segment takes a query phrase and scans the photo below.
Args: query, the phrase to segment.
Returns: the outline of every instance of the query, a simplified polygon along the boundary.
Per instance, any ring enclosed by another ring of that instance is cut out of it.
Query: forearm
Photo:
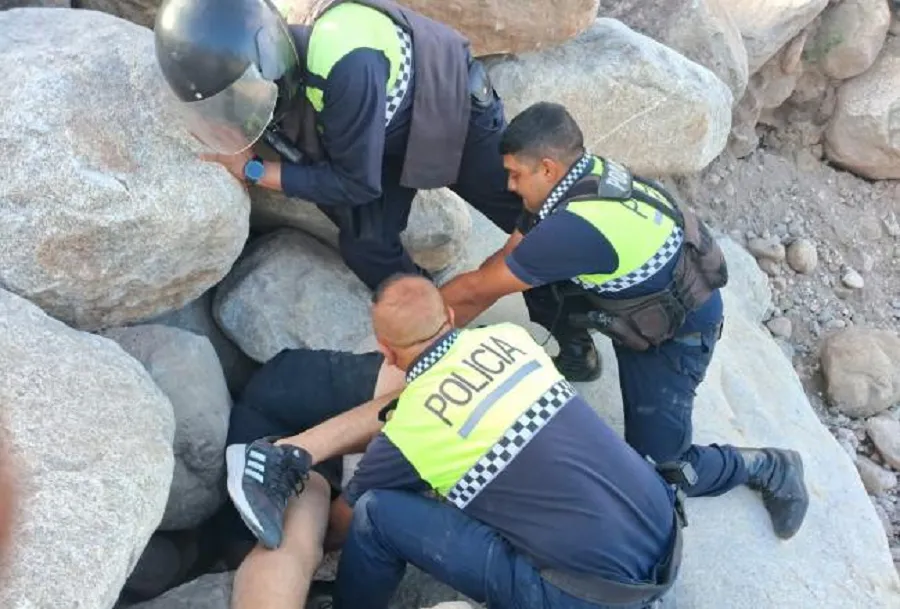
[[[457,276],[440,289],[444,302],[453,309],[455,315],[454,322],[457,327],[464,327],[490,307],[496,300],[484,294],[479,291],[478,271],[474,271]]]
[[[368,444],[381,429],[383,424],[378,417],[379,411],[391,401],[399,396],[402,390],[396,390],[328,420],[308,430],[294,436],[278,440],[275,444],[291,444],[302,448],[310,454],[314,465],[333,457],[362,452]]]

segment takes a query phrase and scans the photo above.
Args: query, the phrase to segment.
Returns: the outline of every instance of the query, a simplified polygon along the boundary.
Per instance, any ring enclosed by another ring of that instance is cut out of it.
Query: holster
[[[574,326],[597,330],[630,349],[644,351],[674,337],[688,314],[703,305],[715,290],[726,285],[728,277],[724,254],[706,226],[688,209],[681,210],[662,186],[650,181],[644,181],[667,199],[669,206],[637,189],[627,189],[628,196],[646,204],[672,219],[683,231],[683,243],[676,261],[672,282],[663,290],[641,297],[626,299],[605,298],[589,290],[582,292],[597,312],[584,315],[570,316],[569,322]],[[599,177],[598,193],[612,190],[602,182],[606,175]],[[619,166],[616,171],[624,171]]]

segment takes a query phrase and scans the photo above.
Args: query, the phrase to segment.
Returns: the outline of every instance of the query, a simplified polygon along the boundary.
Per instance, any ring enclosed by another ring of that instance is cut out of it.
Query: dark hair
[[[534,159],[550,158],[562,162],[571,162],[584,153],[584,144],[583,133],[576,122],[563,105],[550,102],[539,102],[530,106],[520,113],[510,122],[503,135],[499,146],[501,155],[511,155],[528,157]]]

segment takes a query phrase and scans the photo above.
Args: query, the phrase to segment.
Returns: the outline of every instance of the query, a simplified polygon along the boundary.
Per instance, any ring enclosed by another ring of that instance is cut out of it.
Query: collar
[[[594,158],[590,152],[586,151],[583,156],[572,165],[565,176],[560,180],[550,193],[541,206],[538,212],[539,220],[543,220],[551,213],[555,210],[556,206],[562,199],[571,187],[589,172],[593,164]]]
[[[430,368],[442,358],[456,341],[460,334],[459,329],[451,329],[433,342],[429,347],[418,356],[408,370],[406,377],[406,382],[410,383]]]

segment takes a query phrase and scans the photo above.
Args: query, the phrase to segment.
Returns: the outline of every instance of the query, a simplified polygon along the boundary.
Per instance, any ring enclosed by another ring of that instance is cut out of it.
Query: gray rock
[[[71,8],[71,4],[70,0],[0,0],[0,10],[6,10],[16,8],[36,7],[45,8]]]
[[[866,490],[872,495],[878,495],[897,487],[897,475],[887,470],[865,457],[859,457],[856,462],[857,468]]]
[[[771,260],[775,262],[780,262],[785,260],[785,248],[778,239],[773,238],[759,238],[749,241],[747,249],[758,259],[764,259]]]
[[[772,305],[772,297],[768,281],[765,275],[760,269],[750,253],[728,237],[723,237],[718,240],[720,246],[725,254],[729,271],[729,286],[743,295],[740,305],[744,314],[757,323],[761,323]]]
[[[162,0],[78,0],[80,8],[104,12],[149,28],[153,27],[157,10]]]
[[[194,528],[211,516],[225,502],[224,469],[225,444],[228,428],[231,399],[216,352],[207,338],[181,329],[158,325],[146,325],[108,330],[102,334],[115,341],[133,357],[142,363],[172,403],[176,425],[174,442],[175,468],[166,511],[159,528],[163,530],[180,530]]]
[[[598,16],[617,19],[632,29],[648,36],[677,51],[689,59],[709,69],[729,87],[735,100],[741,99],[749,78],[747,53],[739,30],[722,0],[658,0],[654,1],[638,0],[601,0]]]
[[[888,4],[883,0],[844,0],[839,3],[828,7],[824,12],[815,36],[808,47],[807,54],[810,60],[820,64],[827,75],[835,80],[844,80],[861,74],[872,66],[884,44],[891,20]]]
[[[838,428],[834,433],[838,442],[852,460],[856,460],[858,451],[860,444],[860,440],[852,430],[844,428]]]
[[[0,289],[0,399],[4,421],[25,487],[16,547],[6,581],[0,588],[0,607],[15,609],[62,607],[111,608],[144,547],[163,516],[172,475],[174,422],[171,404],[142,366],[110,339],[77,331],[44,314],[36,305]]]
[[[896,470],[900,470],[900,421],[886,413],[868,419],[866,426],[867,433],[884,461]]]
[[[856,271],[852,269],[848,269],[842,276],[841,279],[842,283],[848,288],[858,290],[863,288],[865,284],[861,275]]]
[[[900,179],[900,139],[896,134],[895,120],[897,105],[900,101],[900,37],[890,36],[874,65],[863,73],[842,83],[838,90],[835,112],[825,132],[826,152],[829,159],[838,166],[868,179]]]
[[[180,309],[146,321],[146,325],[160,324],[178,328],[204,336],[209,339],[217,354],[232,395],[238,395],[260,365],[249,358],[229,339],[225,335],[215,322],[212,312],[213,295],[215,290],[211,289],[198,298]]]
[[[868,417],[882,412],[900,399],[900,337],[890,332],[853,327],[840,331],[826,339],[821,352],[821,362],[829,399],[834,406],[851,417]]]
[[[0,76],[0,88],[12,95],[0,108],[0,153],[6,160],[6,176],[0,183],[0,286],[31,300],[53,316],[73,326],[90,330],[123,325],[181,307],[223,278],[239,254],[248,233],[250,202],[242,186],[219,165],[200,161],[198,144],[175,122],[155,57],[152,31],[100,12],[66,9],[25,8],[0,12],[0,57],[6,67]]]
[[[332,248],[301,232],[291,229],[279,229],[251,243],[246,254],[217,289],[213,305],[214,317],[226,335],[254,360],[263,363],[285,348],[323,348],[352,351],[371,331],[369,312],[371,298],[369,290],[346,266]]]
[[[732,2],[728,4],[728,8],[743,37],[748,56],[749,70],[751,75],[755,73],[782,48],[812,22],[827,6],[829,0],[754,0]]]
[[[770,331],[774,336],[786,339],[791,338],[793,327],[790,319],[786,317],[775,317],[766,323],[766,325]]]
[[[429,271],[438,272],[448,267],[460,257],[470,236],[472,223],[467,203],[448,188],[432,190],[420,190],[413,201],[407,228],[401,235],[401,240],[415,262]],[[263,189],[255,189],[252,193],[252,205],[251,224],[255,229],[266,230],[286,227],[300,229],[337,248],[338,244],[338,228],[316,207],[307,201],[286,198],[283,194]]]
[[[537,101],[551,100],[564,104],[580,124],[590,149],[628,165],[635,173],[653,175],[692,173],[705,167],[724,149],[730,128],[733,97],[728,87],[711,72],[656,41],[635,32],[614,19],[598,19],[591,28],[574,39],[556,47],[497,62],[490,67],[490,74],[510,118]]]
[[[147,602],[133,605],[133,609],[230,609],[234,572],[223,572],[204,575],[169,591],[159,597]]]
[[[816,269],[818,261],[818,256],[816,248],[813,242],[807,239],[800,238],[793,242],[788,246],[786,256],[788,265],[795,271],[802,274],[809,274]]]

